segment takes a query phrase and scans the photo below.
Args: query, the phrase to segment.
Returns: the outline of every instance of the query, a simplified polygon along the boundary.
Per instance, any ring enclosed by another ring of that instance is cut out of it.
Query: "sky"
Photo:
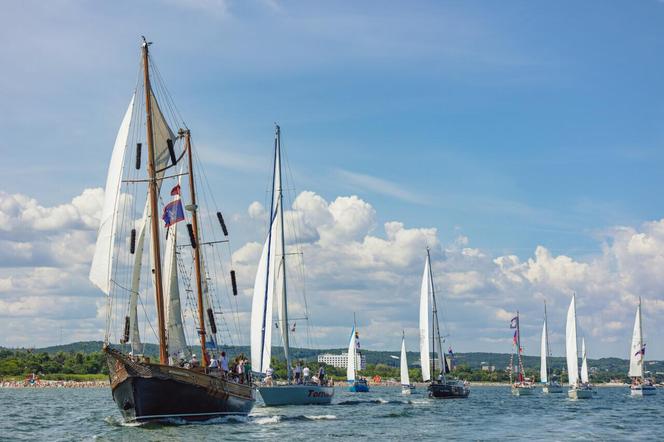
[[[153,42],[151,51],[169,90],[192,133],[228,222],[240,281],[240,316],[246,319],[256,265],[265,232],[264,209],[270,177],[274,122],[281,124],[284,150],[293,180],[291,215],[301,218],[306,233],[301,245],[307,270],[307,290],[318,346],[343,347],[357,310],[364,348],[397,350],[403,328],[411,351],[417,348],[417,299],[426,245],[430,246],[450,344],[457,351],[511,351],[510,318],[520,310],[526,354],[538,354],[544,299],[548,306],[553,353],[563,355],[565,314],[572,293],[577,292],[579,323],[591,356],[628,356],[634,310],[639,296],[643,298],[648,357],[664,358],[662,315],[664,311],[664,205],[661,199],[664,131],[664,26],[664,3],[655,0],[571,2],[487,1],[345,2],[194,0],[115,1],[58,0],[7,2],[3,6],[0,82],[0,176],[0,346],[39,346],[104,337],[103,294],[86,281],[101,209],[106,171],[116,133],[137,79],[141,34]]]

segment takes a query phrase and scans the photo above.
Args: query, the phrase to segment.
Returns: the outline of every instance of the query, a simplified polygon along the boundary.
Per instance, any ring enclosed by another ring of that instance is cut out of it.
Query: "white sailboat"
[[[447,375],[450,371],[442,347],[442,342],[438,320],[438,313],[436,301],[435,287],[431,265],[429,248],[427,246],[427,253],[422,280],[420,296],[420,356],[423,381],[430,382],[428,387],[429,397],[434,398],[464,398],[468,397],[470,390],[466,382],[458,379],[448,378]],[[431,372],[435,372],[436,368],[435,364],[436,358],[439,362],[438,367],[439,371],[436,379],[431,379]],[[429,331],[429,301],[431,301],[431,335]],[[434,360],[430,361],[430,351],[434,356]],[[431,338],[431,350],[428,344]]]
[[[568,396],[573,399],[587,399],[592,398],[593,392],[589,385],[580,381],[579,376],[577,337],[576,314],[576,296],[574,293],[568,311],[566,325],[566,358],[570,389],[568,391]]]
[[[540,381],[543,385],[542,390],[544,394],[553,393],[562,393],[562,387],[549,370],[548,358],[550,357],[550,348],[548,340],[548,328],[547,319],[546,302],[544,305],[544,320],[541,338],[541,356],[540,377]]]
[[[265,376],[264,381],[260,383],[258,390],[266,406],[288,405],[331,404],[335,389],[324,381],[315,382],[311,380],[293,379],[291,365],[289,342],[289,333],[291,329],[288,317],[288,306],[286,268],[286,251],[284,225],[283,204],[280,126],[275,127],[275,141],[272,198],[268,233],[260,259],[255,279],[251,321],[251,350],[252,366],[255,373]],[[278,307],[278,327],[281,333],[288,378],[285,383],[272,382],[271,351],[272,344],[273,304],[276,300]]]
[[[402,394],[406,395],[410,395],[415,389],[414,385],[410,383],[408,367],[407,356],[405,344],[405,332],[402,332],[401,357],[400,355],[400,378],[402,389]]]
[[[354,325],[349,340],[347,356],[347,380],[349,387],[349,391],[354,392],[369,392],[369,387],[366,378],[359,375],[360,368],[358,365],[358,359],[361,360],[359,333],[355,319],[355,314],[354,317]]]
[[[637,307],[630,352],[630,365],[628,374],[632,379],[632,383],[630,387],[631,396],[642,396],[653,395],[656,393],[656,389],[651,380],[645,378],[644,368],[645,350],[645,343],[643,342],[642,327],[641,300],[639,297],[639,302]]]

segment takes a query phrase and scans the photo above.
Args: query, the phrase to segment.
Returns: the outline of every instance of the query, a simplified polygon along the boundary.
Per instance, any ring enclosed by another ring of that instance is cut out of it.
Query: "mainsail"
[[[425,263],[421,286],[420,299],[420,316],[419,320],[420,334],[420,358],[423,382],[427,382],[431,379],[430,368],[429,327],[429,293],[430,281],[429,260],[427,259]]]
[[[566,356],[569,381],[569,386],[577,386],[579,377],[578,370],[578,357],[577,342],[576,319],[575,294],[572,299],[568,310],[566,324]]]
[[[545,319],[543,326],[541,340],[541,355],[540,378],[541,383],[548,383],[548,374],[547,359],[548,355],[547,334],[547,324]]]
[[[582,363],[580,376],[581,380],[581,382],[585,384],[589,383],[589,379],[587,362],[587,358],[585,342],[585,338],[582,338]]]
[[[122,174],[131,121],[133,112],[135,93],[131,99],[121,124],[115,141],[107,176],[101,220],[89,277],[90,281],[108,295],[111,291],[113,262],[117,221],[120,209],[119,202],[121,195]]]
[[[354,326],[353,328],[350,337],[348,349],[347,368],[347,381],[351,382],[355,380],[356,375],[357,351],[357,339],[356,330]]]
[[[637,307],[633,331],[632,341],[630,351],[630,366],[628,375],[631,377],[637,377],[641,378],[644,377],[644,370],[643,366],[645,349],[644,348],[642,332],[641,305],[640,299]]]
[[[400,370],[401,384],[404,386],[409,386],[410,384],[408,368],[407,356],[405,344],[405,335],[402,339],[401,353],[400,362]]]

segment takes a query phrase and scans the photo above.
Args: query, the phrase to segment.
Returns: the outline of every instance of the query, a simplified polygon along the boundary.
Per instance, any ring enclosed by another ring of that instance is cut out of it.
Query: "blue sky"
[[[102,187],[114,135],[136,81],[140,34],[153,41],[152,54],[209,167],[208,171],[226,211],[243,217],[252,201],[264,202],[269,176],[273,122],[279,122],[297,191],[311,190],[331,203],[339,196],[356,195],[373,206],[378,237],[383,223],[396,220],[411,228],[437,227],[442,249],[464,236],[468,245],[492,257],[515,255],[525,263],[539,246],[580,263],[603,255],[617,225],[637,229],[662,217],[664,106],[663,102],[664,4],[655,0],[571,2],[489,1],[439,2],[323,2],[186,0],[94,2],[61,0],[49,2],[15,2],[4,5],[2,37],[0,82],[3,192],[30,196],[47,208],[68,202],[87,188]],[[237,227],[234,244],[261,241],[263,230]],[[609,344],[597,344],[604,354],[616,353]],[[0,262],[9,273],[13,263]]]

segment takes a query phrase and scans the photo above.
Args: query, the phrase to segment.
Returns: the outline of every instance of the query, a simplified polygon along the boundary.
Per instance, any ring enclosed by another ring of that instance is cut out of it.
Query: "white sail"
[[[138,301],[140,286],[140,280],[144,249],[146,228],[149,217],[149,199],[146,203],[143,215],[137,227],[137,232],[134,256],[134,261],[132,271],[132,277],[130,299],[130,340],[133,354],[138,354],[142,353],[142,345],[140,339],[138,320]]]
[[[420,316],[419,320],[420,334],[420,357],[423,382],[427,382],[431,379],[430,370],[429,323],[429,295],[430,279],[429,262],[427,258],[425,263],[421,286],[420,299]]]
[[[353,327],[350,338],[349,343],[348,349],[347,370],[347,381],[351,382],[355,380],[356,374],[355,366],[356,364],[356,345],[356,334],[355,327]]]
[[[547,324],[545,319],[543,326],[541,340],[541,360],[540,375],[540,379],[542,383],[548,383],[548,377],[547,358],[548,354],[547,337]]]
[[[117,219],[120,208],[118,203],[121,195],[122,174],[125,155],[134,104],[135,95],[132,97],[117,134],[112,154],[107,176],[102,212],[95,249],[89,276],[90,281],[108,295],[111,289],[112,271]]]
[[[402,340],[401,352],[400,365],[400,370],[401,384],[405,386],[411,385],[410,384],[408,368],[407,356],[405,344],[405,336]]]
[[[570,387],[578,385],[578,357],[576,329],[576,315],[575,296],[573,296],[568,311],[566,325],[566,351],[567,367]]]
[[[272,338],[272,315],[274,299],[275,278],[272,276],[276,270],[275,261],[277,240],[273,240],[278,236],[277,225],[272,217],[270,231],[266,239],[258,265],[254,286],[251,319],[251,347],[252,367],[254,371],[263,373],[270,367]]]
[[[589,379],[587,361],[587,356],[585,342],[585,338],[582,338],[582,363],[580,376],[581,380],[581,382],[585,384],[589,383]]]
[[[211,324],[208,318],[208,309],[212,308],[207,275],[205,268],[205,262],[204,255],[200,254],[200,266],[201,282],[204,318],[206,337],[206,348],[212,350],[217,348],[216,336],[212,329]]]
[[[630,363],[628,376],[633,377],[637,377],[641,378],[644,377],[644,370],[643,366],[644,360],[644,356],[642,351],[643,347],[642,325],[641,312],[641,303],[639,299],[639,304],[637,307],[633,331],[632,341],[630,349]]]
[[[178,278],[176,241],[177,243],[177,224],[172,226],[168,230],[168,236],[164,253],[164,265],[163,269],[164,279],[164,308],[166,315],[166,328],[168,343],[168,350],[169,356],[173,361],[177,361],[180,357],[188,360],[191,355],[187,346],[185,334],[182,319],[181,304]]]

